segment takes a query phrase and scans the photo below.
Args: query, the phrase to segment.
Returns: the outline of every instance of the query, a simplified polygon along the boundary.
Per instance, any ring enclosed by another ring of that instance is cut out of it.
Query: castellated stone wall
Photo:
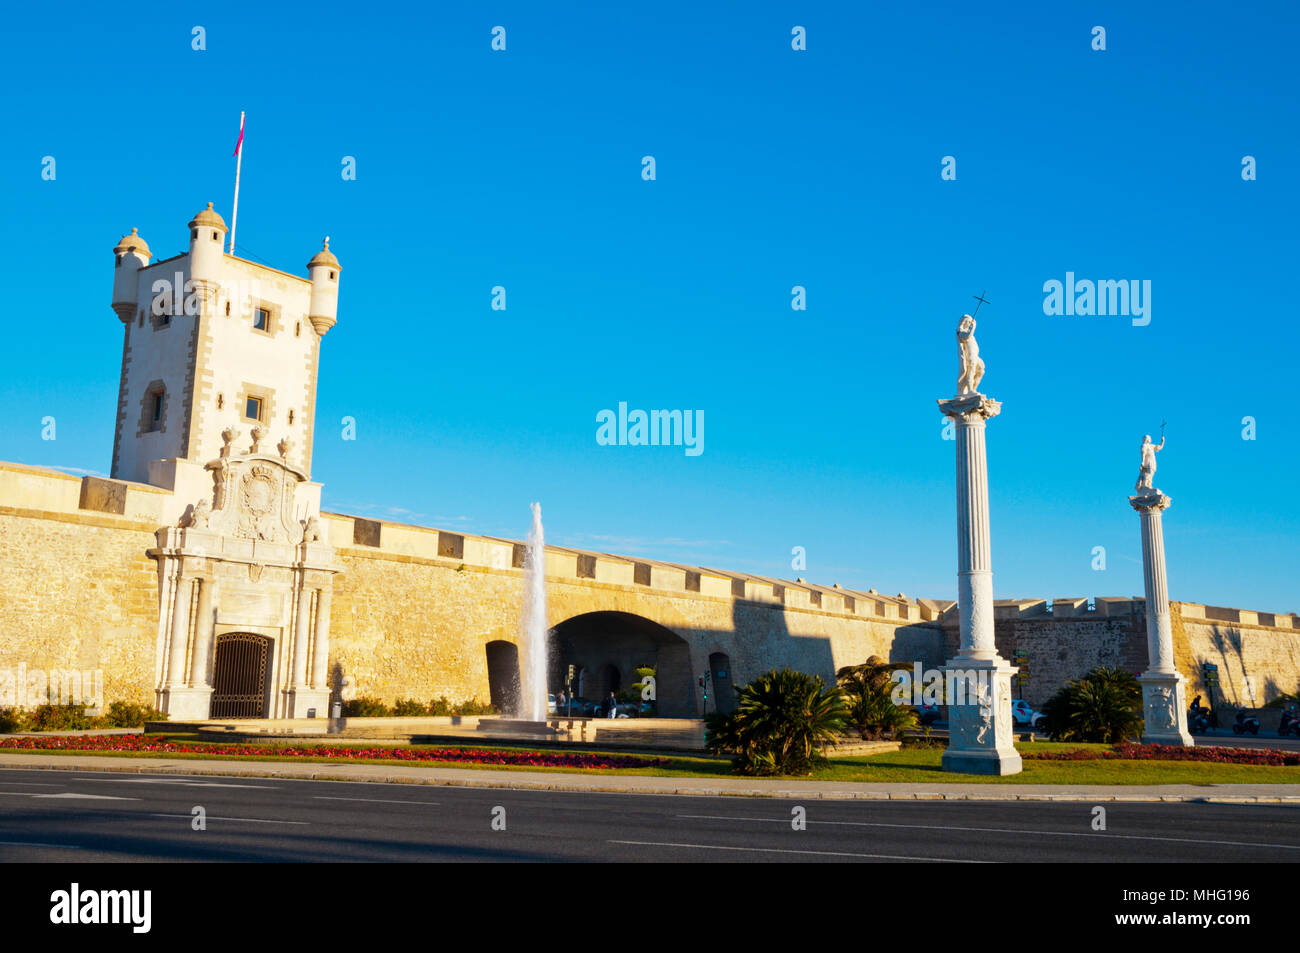
[[[1099,598],[1092,601],[1060,598],[1053,600],[1006,600],[995,603],[995,637],[999,654],[1014,664],[1016,650],[1027,653],[1029,676],[1022,698],[1037,709],[1067,681],[1079,678],[1096,666],[1118,667],[1138,674],[1148,666],[1144,599]],[[1203,679],[1203,663],[1218,665],[1219,683],[1213,690],[1214,703],[1248,707],[1260,706],[1284,692],[1295,693],[1300,686],[1300,617],[1176,602],[1170,603],[1176,667],[1188,680],[1188,701],[1198,694],[1208,699],[1211,691]],[[956,609],[944,613],[945,649],[948,656],[956,652],[958,641]],[[1018,686],[1014,696],[1022,697]]]
[[[567,635],[566,657],[593,673],[616,667],[626,688],[636,666],[654,657],[660,666],[660,695],[682,714],[701,710],[696,681],[702,672],[726,672],[730,685],[739,687],[764,670],[787,665],[831,679],[836,669],[874,656],[935,669],[956,651],[956,611],[953,605],[548,546],[546,557],[549,624]],[[7,671],[103,671],[103,699],[153,702],[162,671],[155,533],[172,498],[159,487],[0,463],[0,697]],[[334,576],[329,665],[358,693],[383,699],[491,699],[490,649],[517,645],[523,586],[522,543],[323,513],[320,526],[343,571]],[[1147,662],[1142,599],[1006,600],[995,605],[997,648],[1011,661],[1019,648],[1029,654],[1031,678],[1023,697],[1037,707],[1063,683],[1102,663],[1140,672]],[[1300,686],[1300,618],[1172,602],[1176,664],[1189,679],[1189,695],[1205,692],[1200,665],[1210,661],[1220,667],[1219,701],[1256,705]],[[607,682],[594,679],[583,691],[589,698],[603,697]],[[710,693],[710,711],[720,697],[717,684]]]
[[[145,554],[154,544],[155,521],[148,516],[157,492],[148,486],[127,495],[115,481],[93,481],[0,463],[0,706],[14,702],[9,694],[26,691],[29,704],[44,702],[45,679],[61,673],[103,671],[103,699],[153,704],[158,620],[158,582],[155,562]],[[15,685],[17,673],[25,669],[28,685]]]
[[[819,601],[839,600],[833,609],[812,604],[812,592],[752,578],[741,579],[660,564],[547,547],[547,621],[553,628],[591,613],[622,613],[655,623],[680,642],[643,657],[636,652],[577,645],[569,657],[594,673],[604,663],[621,668],[625,688],[636,665],[658,661],[661,706],[667,692],[686,713],[698,713],[703,704],[695,684],[699,674],[711,670],[711,656],[725,655],[729,682],[740,686],[770,668],[788,665],[833,680],[837,668],[865,661],[871,655],[934,666],[942,661],[937,607],[852,598],[826,590],[815,593]],[[335,578],[331,630],[331,665],[350,678],[356,692],[392,702],[397,697],[489,700],[488,643],[518,643],[523,590],[521,544],[325,514],[342,573]],[[588,697],[604,696],[594,681],[583,690]]]

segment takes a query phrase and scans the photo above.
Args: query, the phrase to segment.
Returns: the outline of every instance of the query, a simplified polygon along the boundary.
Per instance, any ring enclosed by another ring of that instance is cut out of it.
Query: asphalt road
[[[195,861],[498,861],[845,862],[860,861],[990,862],[1007,861],[1129,862],[1300,861],[1300,815],[1295,807],[1169,803],[1107,803],[1105,832],[1092,830],[1092,805],[1075,803],[812,801],[802,804],[767,798],[657,796],[518,791],[414,785],[222,777],[153,776],[0,769],[0,862]],[[191,829],[196,805],[206,812],[206,831]],[[794,807],[806,809],[806,830],[793,830]],[[504,809],[505,830],[492,829],[497,807]]]

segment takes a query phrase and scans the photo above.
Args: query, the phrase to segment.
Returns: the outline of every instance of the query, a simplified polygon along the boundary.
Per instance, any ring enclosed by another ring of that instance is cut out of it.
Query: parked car
[[[1045,720],[1043,714],[1035,711],[1023,700],[1014,700],[1012,704],[1012,716],[1014,724],[1018,726],[1026,726],[1041,730],[1045,728]]]
[[[565,709],[563,714],[567,715],[571,714],[574,717],[594,717],[597,707],[595,703],[585,698],[579,697],[575,697],[566,702]]]
[[[923,726],[931,725],[940,718],[940,713],[937,705],[924,704],[913,706],[919,724]]]

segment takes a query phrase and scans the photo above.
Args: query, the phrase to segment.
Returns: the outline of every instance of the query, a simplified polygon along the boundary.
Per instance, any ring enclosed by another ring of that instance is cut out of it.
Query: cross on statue
[[[976,317],[980,306],[984,303],[990,303],[987,299],[983,297],[986,291],[982,291],[980,296],[973,296],[979,303],[972,315],[972,317]]]

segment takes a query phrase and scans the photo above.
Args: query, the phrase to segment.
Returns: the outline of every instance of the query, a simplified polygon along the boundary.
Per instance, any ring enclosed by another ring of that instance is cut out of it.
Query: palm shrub
[[[1047,701],[1042,708],[1047,729],[1053,741],[1096,742],[1114,744],[1140,736],[1144,725],[1140,685],[1132,674],[1121,669],[1101,666],[1093,669],[1081,679],[1070,682]]]
[[[747,775],[808,775],[816,765],[825,761],[819,749],[833,742],[846,717],[844,701],[838,688],[827,688],[821,678],[786,668],[765,673],[738,691],[735,711],[729,715],[715,713],[706,718],[709,750],[734,755],[734,770]]]
[[[869,660],[866,664],[839,669],[837,673],[837,682],[845,700],[847,711],[847,724],[855,729],[864,741],[885,738],[901,739],[905,732],[918,726],[916,714],[910,707],[896,705],[892,699],[893,682],[890,675],[899,665]]]

